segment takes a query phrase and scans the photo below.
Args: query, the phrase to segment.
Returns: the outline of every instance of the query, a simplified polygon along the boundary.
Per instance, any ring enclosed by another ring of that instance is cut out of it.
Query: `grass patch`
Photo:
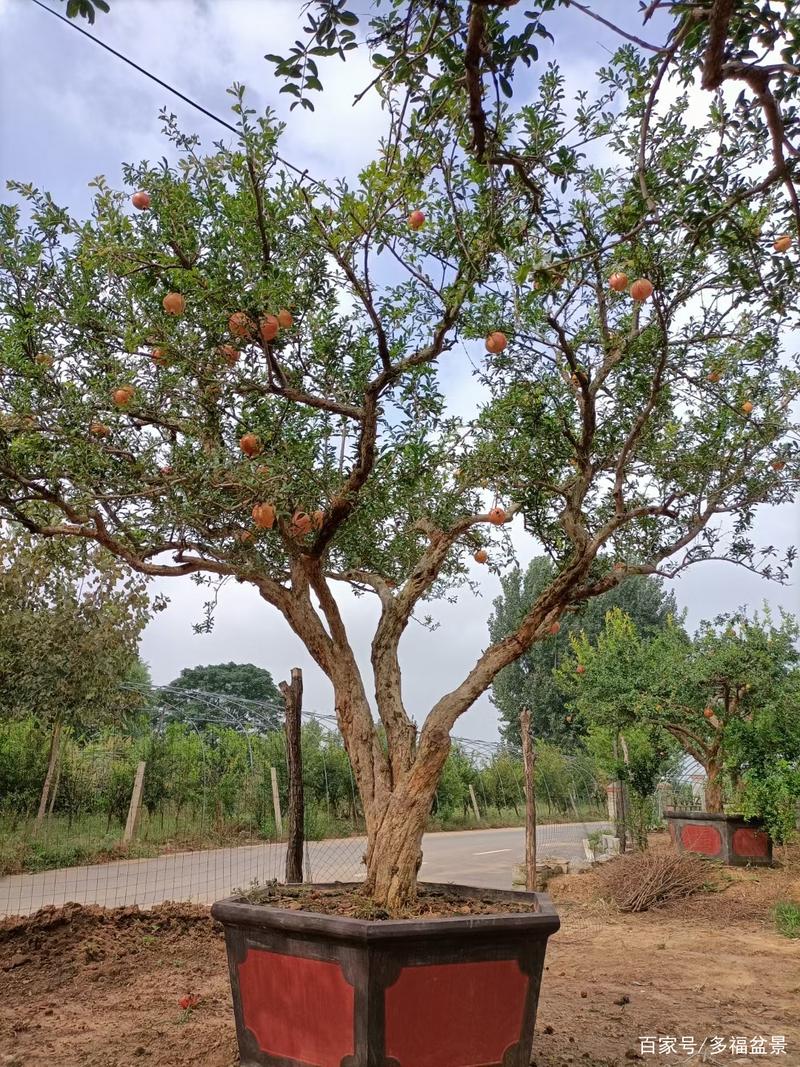
[[[773,910],[773,916],[778,933],[787,938],[800,939],[800,904],[790,901],[780,901]]]

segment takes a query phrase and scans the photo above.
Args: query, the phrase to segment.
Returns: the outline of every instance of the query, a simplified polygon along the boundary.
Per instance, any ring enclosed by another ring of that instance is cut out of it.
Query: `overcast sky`
[[[101,173],[120,186],[122,162],[161,158],[168,150],[160,135],[159,110],[164,104],[179,117],[183,129],[197,131],[206,144],[233,136],[27,0],[0,0],[0,173],[47,188],[76,215],[85,215],[91,202],[87,181]],[[300,34],[301,4],[291,0],[111,0],[111,16],[100,16],[92,33],[220,116],[230,121],[228,86],[236,80],[247,84],[250,104],[258,110],[270,105],[283,115],[288,104],[263,57],[266,52],[283,52]],[[172,599],[169,609],[155,618],[145,633],[142,652],[157,683],[168,683],[184,666],[233,660],[264,665],[280,681],[294,665],[304,667],[307,709],[331,711],[331,688],[277,614],[248,589],[235,583],[222,590],[214,633],[194,636],[190,625],[199,619],[207,592],[184,579],[163,581],[158,588]],[[353,111],[351,98],[369,81],[369,66],[357,55],[346,64],[325,68],[325,90],[313,115],[297,108],[282,146],[283,154],[320,176],[352,174],[369,158],[384,123],[378,108],[368,100]],[[433,634],[412,623],[402,646],[406,704],[418,721],[441,694],[460,682],[487,642],[487,618],[500,586],[497,577],[481,571],[481,597],[466,593],[456,605],[439,605],[434,612],[441,625]],[[797,586],[779,587],[728,564],[708,563],[688,571],[676,584],[677,601],[688,610],[689,625],[745,604],[758,607],[763,600],[797,610]],[[573,85],[593,89],[593,73],[619,43],[612,35],[574,10],[552,17],[560,59]],[[761,511],[755,534],[760,541],[782,548],[798,541],[798,512],[787,506]],[[375,610],[369,597],[341,599],[361,663],[367,670]],[[455,408],[467,410],[476,396],[468,365],[450,356],[442,371]],[[484,697],[457,723],[457,735],[490,739],[497,736],[496,717],[488,697]],[[595,0],[594,10],[635,20],[638,0]],[[512,532],[523,566],[537,549],[520,528]],[[49,0],[61,12],[65,5]]]

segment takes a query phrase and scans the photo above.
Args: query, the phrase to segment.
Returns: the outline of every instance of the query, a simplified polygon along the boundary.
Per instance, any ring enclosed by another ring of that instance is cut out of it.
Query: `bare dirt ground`
[[[598,898],[599,872],[570,876],[549,885],[563,918],[563,931],[550,941],[533,1057],[537,1067],[610,1067],[638,1062],[660,1067],[682,1063],[779,1063],[800,1067],[800,943],[777,935],[769,913],[778,899],[800,900],[800,868],[793,862],[778,870],[728,872],[719,891],[672,903],[643,915],[623,915]],[[204,908],[166,904],[147,912],[68,906],[0,924],[0,1064],[10,1067],[131,1067],[232,1067],[238,1063],[222,935]],[[786,1035],[787,1056],[676,1054],[639,1057],[641,1035],[703,1038]],[[194,1009],[181,1008],[182,997],[200,997]]]

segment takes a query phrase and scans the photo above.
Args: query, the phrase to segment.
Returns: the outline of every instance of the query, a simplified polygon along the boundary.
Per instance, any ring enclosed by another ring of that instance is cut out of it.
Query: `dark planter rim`
[[[535,912],[446,917],[438,919],[402,919],[370,920],[305,911],[297,911],[264,904],[251,904],[242,896],[230,897],[212,904],[211,916],[226,925],[277,929],[285,932],[321,936],[334,940],[365,943],[377,943],[401,939],[457,937],[467,934],[471,937],[509,935],[532,931],[548,937],[560,928],[560,919],[548,894],[506,890],[486,889],[455,884],[420,882],[419,887],[448,893],[467,900],[479,898],[485,900],[529,902],[537,907]],[[314,883],[314,889],[337,888],[344,889],[357,887],[360,883],[352,882]]]
[[[668,809],[663,812],[666,819],[679,819],[686,820],[739,822],[758,827],[763,825],[763,821],[758,818],[749,818],[740,814],[707,812],[686,810],[676,810]]]

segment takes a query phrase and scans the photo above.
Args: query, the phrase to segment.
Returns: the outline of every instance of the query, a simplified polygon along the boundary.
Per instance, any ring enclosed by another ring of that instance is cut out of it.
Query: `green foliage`
[[[753,188],[753,176],[771,170],[786,138],[761,101],[727,105],[719,94],[692,112],[682,83],[698,72],[708,19],[672,25],[672,50],[651,60],[627,42],[599,70],[595,92],[568,101],[558,65],[536,65],[522,101],[513,95],[516,72],[537,63],[536,41],[556,0],[548,0],[519,27],[498,4],[391,5],[366,15],[386,127],[373,157],[353,180],[322,181],[279,152],[282,128],[271,113],[256,117],[238,85],[231,90],[240,138],[207,153],[165,113],[171,161],[127,165],[124,191],[97,177],[91,217],[79,220],[33,185],[12,181],[13,202],[0,206],[0,516],[42,538],[95,541],[142,575],[187,576],[212,588],[202,629],[211,628],[217,588],[230,578],[251,584],[283,617],[330,680],[365,802],[382,795],[417,815],[417,837],[428,809],[402,793],[420,782],[431,803],[451,728],[500,671],[548,634],[553,622],[626,581],[652,574],[673,577],[700,560],[723,559],[784,581],[796,553],[754,543],[752,530],[758,506],[790,501],[800,466],[793,407],[800,392],[800,359],[785,346],[798,322],[796,256],[775,254],[773,237],[793,229],[792,201],[780,192],[789,164]],[[517,626],[486,650],[468,676],[438,703],[417,736],[402,701],[397,644],[423,603],[471,581],[474,551],[486,545],[494,568],[509,560],[512,541],[487,518],[490,500],[503,504],[553,561],[553,574]],[[340,0],[308,8],[310,39],[277,62],[296,101],[319,91],[317,59],[351,50],[357,16]],[[372,654],[374,686],[362,678],[335,597],[338,582],[381,605]],[[234,811],[245,755],[219,735],[209,767],[221,820]],[[467,411],[455,406],[441,356],[465,345],[480,388]],[[660,639],[671,668],[648,700],[648,715],[666,705],[686,639],[669,626],[643,650],[622,635],[638,657]],[[783,46],[791,24],[749,12],[724,27],[734,53],[746,56],[743,25]],[[413,891],[414,843],[399,857],[373,849],[403,897]],[[609,291],[608,275],[620,270],[653,283],[651,300]],[[641,704],[630,684],[603,711],[635,720]],[[790,71],[765,74],[791,119]],[[276,334],[256,326],[283,307],[294,321]],[[244,432],[258,435],[263,453],[253,462],[238,446]],[[381,744],[365,693],[375,691],[390,760]],[[272,527],[254,525],[253,506],[270,502],[277,516]],[[474,346],[499,329],[509,341],[500,353]],[[248,316],[247,336],[231,336],[233,312]],[[690,659],[692,694],[702,690],[700,661]],[[130,209],[134,189],[149,194],[146,210]],[[427,216],[422,230],[408,226],[412,208]],[[184,312],[171,315],[162,301],[173,293]],[[490,786],[499,794],[511,780],[498,771]]]
[[[743,613],[721,616],[712,623],[703,623],[692,640],[673,624],[649,638],[641,637],[630,618],[616,608],[607,615],[604,628],[593,644],[585,634],[572,638],[573,654],[560,666],[558,678],[578,714],[612,736],[622,730],[626,738],[633,726],[649,731],[659,751],[670,752],[662,737],[665,732],[705,768],[708,776],[707,799],[715,810],[726,797],[731,808],[765,819],[777,840],[783,840],[792,832],[800,786],[800,717],[797,712],[800,681],[797,621],[786,612],[776,622],[765,607],[763,614],[749,617]],[[652,779],[645,773],[645,786]]]
[[[187,690],[187,699],[180,704],[202,723],[206,715],[218,715],[232,723],[246,723],[251,718],[257,717],[260,729],[279,729],[282,723],[283,700],[270,672],[252,664],[230,663],[184,668],[178,677],[169,684],[169,688]],[[193,691],[203,698],[195,703],[190,697]],[[260,705],[257,709],[248,706],[247,702],[255,702]]]
[[[492,686],[492,701],[499,709],[502,736],[513,746],[520,746],[519,715],[525,706],[532,710],[532,729],[535,736],[562,746],[574,746],[580,737],[579,725],[569,714],[565,697],[554,671],[569,649],[571,637],[583,630],[591,641],[596,638],[603,626],[607,612],[613,608],[625,611],[643,633],[650,634],[666,624],[668,619],[678,614],[673,592],[666,592],[658,578],[634,577],[562,617],[559,632],[535,644],[521,657],[498,674]],[[502,594],[494,602],[494,610],[488,622],[491,641],[497,641],[513,633],[531,606],[552,581],[556,571],[554,564],[544,556],[533,559],[524,575],[518,568],[501,577]]]
[[[780,934],[788,938],[800,938],[800,904],[792,901],[781,901],[775,907],[773,914],[776,927]]]
[[[108,13],[110,9],[109,3],[105,0],[65,0],[66,4],[66,16],[71,19],[79,17],[86,19],[90,25],[94,24],[96,12]]]
[[[262,733],[213,724],[173,721],[160,728],[138,726],[132,734],[108,727],[91,739],[67,734],[62,744],[53,812],[36,833],[32,825],[47,764],[49,735],[33,718],[0,722],[0,873],[95,862],[121,855],[154,855],[162,846],[199,847],[277,837],[273,814],[270,767],[277,768],[282,811],[288,802],[285,743],[282,731]],[[433,828],[520,825],[524,814],[522,767],[517,756],[502,750],[486,760],[456,744],[450,752],[429,820]],[[306,837],[311,840],[363,833],[363,818],[347,754],[338,736],[312,720],[302,727],[302,742]],[[590,757],[569,757],[554,747],[537,743],[537,802],[542,822],[595,818],[604,811],[603,779]],[[142,815],[137,839],[126,852],[120,844],[138,761],[146,760]],[[475,789],[482,817],[475,820],[468,785]]]
[[[150,615],[150,606],[143,581],[122,570],[113,558],[99,551],[86,553],[63,544],[35,543],[24,534],[0,538],[0,718],[21,718],[33,714],[41,723],[66,722],[79,729],[115,720],[136,709],[139,702],[135,694],[120,692],[119,683],[137,669],[138,639]]]
[[[800,753],[796,741],[793,745],[794,757],[791,761],[785,758],[773,758],[767,766],[749,766],[742,774],[734,802],[734,807],[747,817],[762,819],[774,841],[781,843],[789,841],[796,836],[798,811],[800,803]]]

